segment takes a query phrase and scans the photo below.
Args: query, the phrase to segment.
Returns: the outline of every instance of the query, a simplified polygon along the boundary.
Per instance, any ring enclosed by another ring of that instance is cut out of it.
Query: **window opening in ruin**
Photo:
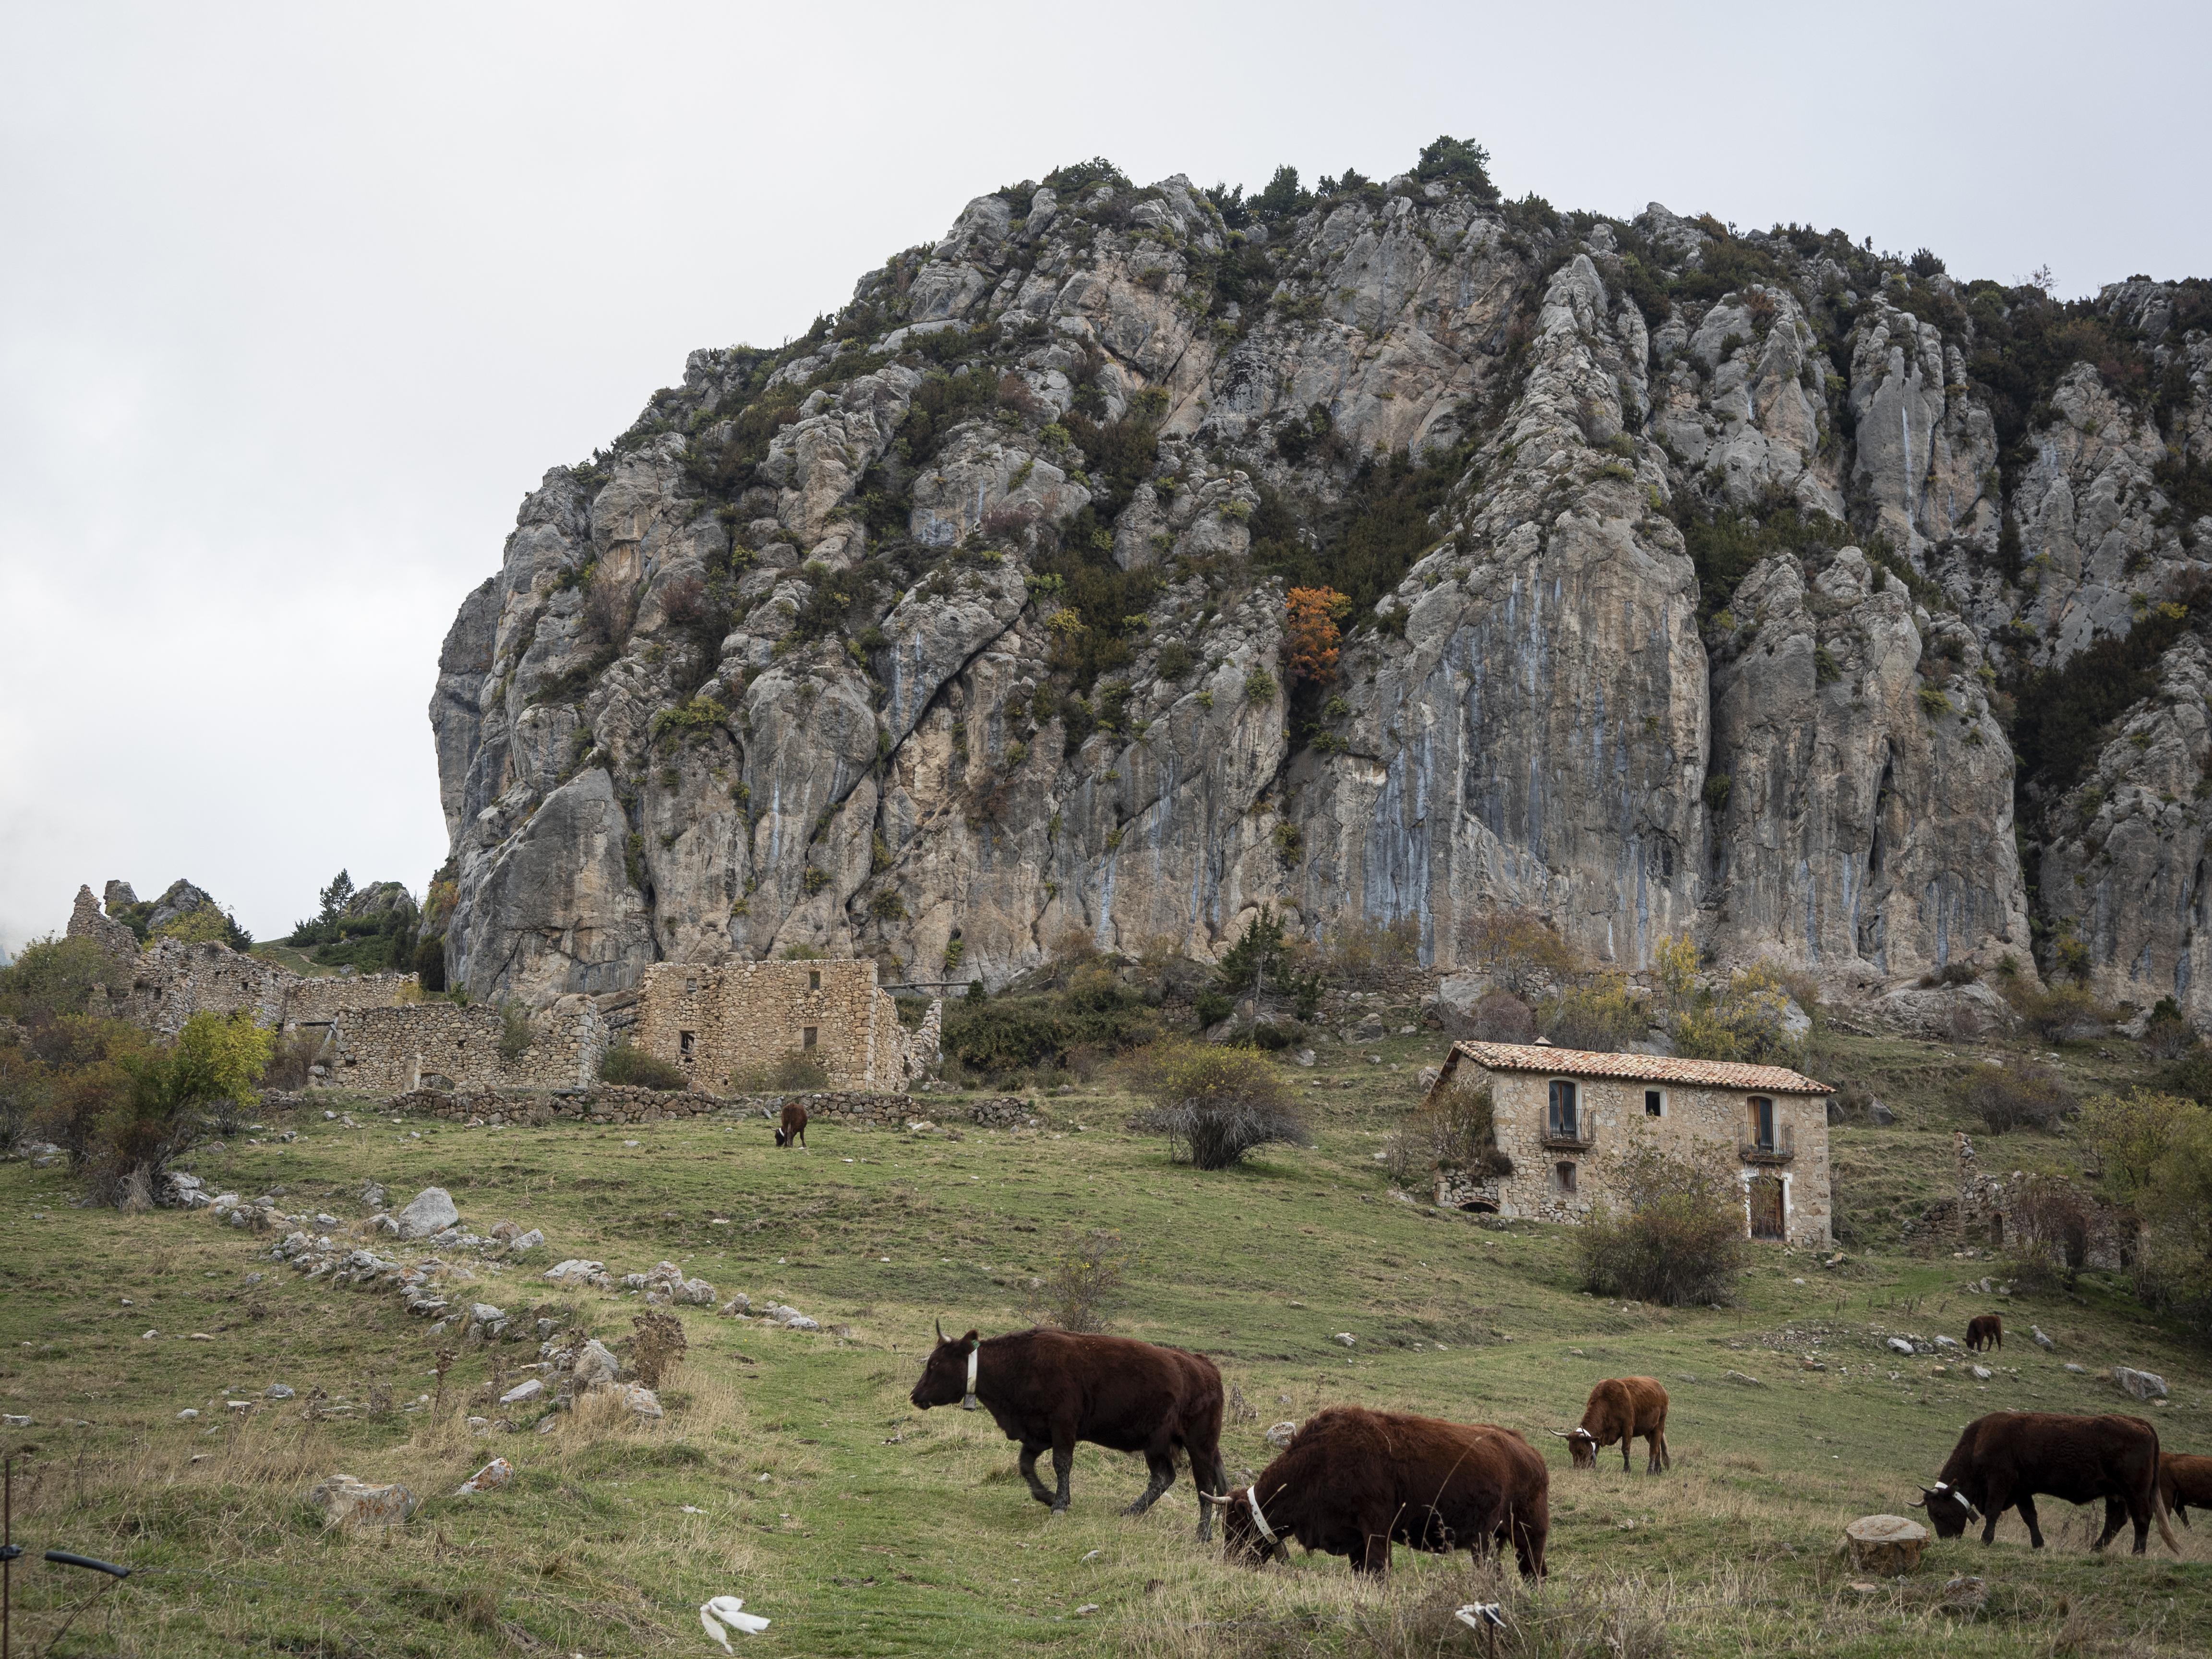
[[[817,1027],[807,1026],[802,1030],[802,1049],[811,1050],[816,1048],[817,1038]]]
[[[1771,1098],[1753,1096],[1748,1102],[1751,1116],[1754,1146],[1760,1151],[1771,1152],[1775,1146],[1774,1105]]]
[[[1575,1083],[1555,1079],[1549,1085],[1549,1131],[1555,1136],[1570,1139],[1577,1138],[1577,1091]]]
[[[685,983],[685,990],[687,994],[696,994],[698,988],[698,981],[693,978],[687,978]]]
[[[695,1053],[695,1032],[683,1030],[679,1034],[679,1044],[681,1058],[687,1062],[693,1060]]]
[[[1647,1117],[1659,1118],[1663,1116],[1664,1102],[1662,1091],[1656,1089],[1648,1089],[1644,1094],[1644,1109]]]
[[[821,974],[819,970],[809,970],[809,991],[819,991],[821,988]]]
[[[1560,1161],[1554,1168],[1559,1191],[1564,1194],[1571,1195],[1577,1192],[1577,1164],[1571,1161]]]

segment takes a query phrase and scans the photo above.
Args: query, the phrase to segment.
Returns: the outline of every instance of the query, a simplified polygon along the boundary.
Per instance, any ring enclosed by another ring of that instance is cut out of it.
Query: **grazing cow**
[[[2150,1423],[2133,1416],[1997,1412],[1967,1425],[1934,1487],[1924,1487],[1914,1507],[1923,1507],[1940,1537],[1960,1537],[1971,1518],[1984,1518],[1984,1542],[1992,1543],[2001,1513],[2016,1504],[2037,1550],[2045,1545],[2032,1498],[2045,1493],[2079,1505],[2100,1498],[2106,1500],[2106,1525],[2094,1548],[2101,1551],[2128,1519],[2135,1527],[2134,1554],[2144,1554],[2149,1523],[2154,1517],[2165,1543],[2179,1554],[2159,1489],[2160,1460],[2157,1431]]]
[[[2186,1510],[2190,1504],[2212,1510],[2212,1456],[2162,1453],[2160,1462],[2159,1495],[2166,1510],[2189,1526]]]
[[[1970,1351],[1979,1352],[1993,1347],[2001,1350],[2002,1346],[2003,1328],[2001,1316],[1993,1313],[1976,1316],[1969,1321],[1965,1346]]]
[[[775,1130],[775,1145],[779,1147],[805,1145],[805,1133],[808,1121],[808,1115],[804,1107],[793,1102],[782,1107],[780,1127]]]
[[[1068,1510],[1073,1448],[1079,1440],[1145,1455],[1150,1473],[1148,1487],[1123,1513],[1142,1514],[1173,1484],[1176,1449],[1186,1453],[1194,1485],[1200,1494],[1219,1491],[1227,1480],[1218,1449],[1224,1413],[1224,1390],[1217,1366],[1200,1354],[1127,1339],[1040,1328],[983,1340],[973,1329],[956,1340],[945,1340],[939,1322],[938,1342],[910,1398],[916,1407],[982,1405],[1008,1438],[1020,1443],[1018,1468],[1033,1497],[1057,1514]],[[1050,1447],[1057,1492],[1047,1489],[1035,1472],[1037,1457]],[[1201,1542],[1212,1537],[1212,1506],[1200,1502],[1197,1534]]]
[[[1437,1554],[1464,1547],[1479,1557],[1511,1540],[1523,1577],[1542,1579],[1548,1528],[1548,1471],[1541,1457],[1515,1431],[1487,1425],[1462,1425],[1407,1414],[1340,1405],[1311,1418],[1253,1483],[1213,1500],[1224,1504],[1224,1537],[1231,1553],[1257,1565],[1284,1553],[1293,1538],[1305,1549],[1349,1557],[1354,1573],[1388,1574],[1393,1541]]]
[[[1569,1440],[1574,1468],[1595,1469],[1598,1450],[1618,1441],[1622,1446],[1624,1474],[1629,1471],[1632,1440],[1640,1436],[1648,1440],[1647,1473],[1656,1474],[1672,1465],[1664,1432],[1669,1402],[1665,1388],[1653,1377],[1632,1376],[1600,1381],[1590,1392],[1580,1425],[1572,1431],[1550,1431],[1556,1436]]]

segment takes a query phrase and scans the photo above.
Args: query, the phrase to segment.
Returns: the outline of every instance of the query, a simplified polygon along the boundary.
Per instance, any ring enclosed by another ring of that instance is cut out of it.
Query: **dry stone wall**
[[[709,1117],[777,1120],[787,1103],[804,1107],[811,1121],[856,1127],[900,1127],[922,1117],[941,1116],[991,1127],[1028,1127],[1037,1122],[1030,1103],[1019,1097],[997,1097],[959,1104],[936,1103],[923,1109],[908,1093],[842,1091],[796,1094],[718,1096],[696,1091],[657,1091],[642,1088],[604,1085],[568,1091],[501,1088],[452,1091],[421,1089],[404,1093],[392,1103],[394,1112],[434,1117],[445,1121],[492,1127],[545,1127],[562,1121],[601,1124],[633,1124]]]
[[[446,1088],[581,1088],[593,1085],[606,1045],[605,1021],[592,998],[570,994],[532,1018],[531,1042],[512,1060],[501,1052],[505,1020],[498,1009],[434,1001],[343,1013],[332,1026],[330,1062],[323,1084],[356,1092],[404,1094],[442,1083]]]

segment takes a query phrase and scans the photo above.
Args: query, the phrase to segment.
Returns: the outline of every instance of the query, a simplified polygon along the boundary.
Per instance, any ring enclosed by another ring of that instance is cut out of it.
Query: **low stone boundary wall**
[[[787,1103],[798,1103],[817,1121],[898,1127],[915,1119],[946,1118],[989,1127],[1016,1127],[1036,1122],[1028,1102],[1018,1097],[993,1098],[961,1105],[939,1102],[923,1108],[908,1095],[850,1091],[720,1097],[688,1091],[658,1091],[641,1088],[607,1085],[587,1090],[533,1091],[492,1090],[455,1091],[418,1090],[396,1097],[389,1109],[400,1114],[433,1117],[445,1121],[497,1127],[543,1127],[561,1121],[630,1124],[703,1117],[777,1119]]]

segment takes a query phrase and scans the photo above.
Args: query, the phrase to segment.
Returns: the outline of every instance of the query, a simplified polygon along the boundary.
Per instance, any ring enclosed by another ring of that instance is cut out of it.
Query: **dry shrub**
[[[1133,1119],[1131,1127],[1166,1135],[1177,1159],[1206,1170],[1231,1167],[1260,1146],[1274,1143],[1310,1146],[1311,1135],[1292,1104],[1274,1066],[1248,1050],[1177,1042],[1158,1043],[1140,1056],[1133,1069],[1135,1087],[1155,1103]]]
[[[1492,1091],[1487,1085],[1471,1085],[1461,1080],[1452,1088],[1433,1095],[1395,1131],[1386,1148],[1386,1165],[1400,1184],[1413,1184],[1439,1170],[1466,1170],[1483,1177],[1510,1176],[1513,1162],[1496,1145]]]
[[[586,629],[600,645],[617,650],[627,642],[635,621],[639,598],[635,584],[619,580],[610,569],[596,569],[587,588],[584,608]]]
[[[1358,918],[1343,923],[1334,930],[1325,945],[1323,967],[1327,972],[1346,984],[1358,986],[1386,975],[1390,969],[1419,963],[1419,927],[1418,919],[1407,917],[1387,924]]]
[[[1563,981],[1580,971],[1581,963],[1573,950],[1549,923],[1533,912],[1500,908],[1478,914],[1465,922],[1459,937],[1458,960],[1462,968],[1482,973],[1494,983],[1522,994],[1540,985]]]
[[[1618,1202],[1601,1203],[1574,1236],[1583,1287],[1598,1294],[1669,1305],[1725,1304],[1734,1299],[1749,1252],[1736,1181],[1717,1157],[1674,1156],[1656,1146],[1639,1146],[1610,1161],[1606,1176]]]
[[[321,1033],[299,1030],[278,1036],[272,1046],[270,1059],[261,1079],[262,1087],[295,1092],[307,1088],[312,1078],[311,1068],[325,1040]]]
[[[2148,1053],[2163,1063],[2180,1060],[2197,1042],[2197,1034],[2172,998],[2162,998],[2154,1007],[2144,1032],[2143,1043]]]
[[[1094,1230],[1067,1239],[1034,1285],[1030,1297],[1033,1314],[1064,1331],[1089,1334],[1106,1330],[1136,1255],[1116,1231]]]
[[[1545,1009],[1544,1030],[1553,1044],[1561,1048],[1601,1053],[1621,1051],[1646,1035],[1650,1024],[1650,1010],[1619,975],[1607,975],[1588,987],[1569,990],[1553,999]]]
[[[2109,1023],[2109,1016],[2087,989],[2078,984],[2056,984],[2040,990],[2023,975],[2008,979],[2003,993],[2014,1009],[2036,1035],[2048,1042],[2076,1040],[2086,1030]]]
[[[728,1081],[731,1091],[739,1094],[772,1094],[825,1091],[832,1085],[824,1063],[811,1052],[794,1048],[786,1050],[775,1062],[732,1074]]]
[[[683,1324],[674,1315],[655,1309],[641,1314],[632,1320],[633,1334],[626,1361],[639,1382],[649,1388],[659,1389],[685,1356],[688,1345]]]
[[[688,1089],[690,1079],[679,1065],[651,1054],[626,1041],[611,1046],[601,1059],[599,1075],[603,1082],[620,1086],[641,1086],[665,1092]]]
[[[1527,1004],[1513,994],[1501,988],[1489,991],[1476,1001],[1468,1020],[1468,1034],[1472,1040],[1519,1044],[1533,1043],[1539,1033],[1535,1016]]]
[[[1960,1086],[1963,1104],[1979,1116],[1992,1133],[2001,1133],[2025,1127],[2051,1131],[2078,1109],[2079,1101],[2050,1070],[2027,1062],[2013,1066],[1985,1066]]]

